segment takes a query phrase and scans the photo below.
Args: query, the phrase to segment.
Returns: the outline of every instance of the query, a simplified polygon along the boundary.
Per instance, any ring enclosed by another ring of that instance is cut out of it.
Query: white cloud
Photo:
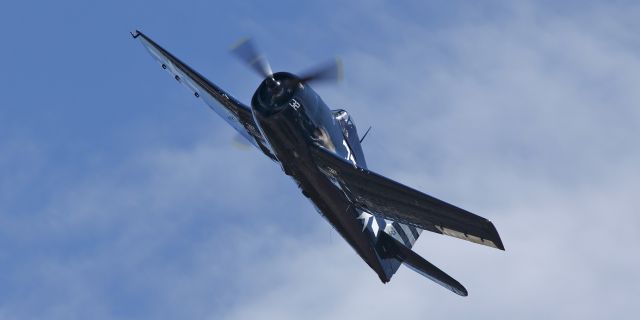
[[[634,310],[640,278],[635,271],[640,263],[634,251],[640,236],[636,194],[640,187],[640,151],[637,143],[640,127],[639,96],[633,85],[640,81],[640,67],[630,26],[637,8],[586,6],[569,14],[553,13],[553,9],[532,5],[511,7],[511,16],[501,20],[484,19],[445,28],[420,26],[384,15],[385,10],[377,10],[391,33],[410,29],[395,42],[384,43],[390,49],[366,53],[354,48],[345,58],[349,72],[345,88],[328,91],[324,101],[351,109],[361,127],[373,123],[375,129],[364,145],[371,168],[481,214],[495,221],[508,251],[494,252],[444,237],[423,235],[415,250],[462,281],[470,289],[470,298],[460,299],[408,270],[400,271],[388,286],[380,285],[368,268],[350,258],[345,244],[313,244],[275,258],[276,282],[272,289],[249,299],[229,314],[229,319],[256,318],[298,319],[411,317],[484,318],[584,318],[625,317]]]
[[[360,20],[351,18],[352,7],[333,15],[328,33],[345,44],[358,35],[344,57],[348,73],[343,87],[320,89],[326,102],[351,110],[362,130],[370,123],[375,127],[364,144],[370,168],[493,220],[508,250],[504,253],[443,236],[424,233],[414,250],[461,281],[471,293],[462,299],[405,268],[386,286],[299,195],[295,186],[270,162],[254,151],[237,152],[208,132],[189,147],[144,146],[121,161],[54,188],[34,213],[27,209],[0,217],[1,239],[10,239],[13,245],[0,253],[3,260],[1,284],[13,292],[0,291],[0,319],[25,318],[267,318],[287,319],[437,317],[458,318],[622,318],[636,310],[639,259],[634,245],[640,241],[638,203],[640,153],[636,142],[640,128],[639,94],[635,88],[640,73],[635,32],[637,7],[588,5],[570,11],[534,4],[498,5],[504,14],[489,17],[468,7],[443,25],[407,18],[381,4],[357,6]],[[38,180],[40,170],[47,164],[33,159],[13,172],[5,169],[0,188],[6,200]],[[30,143],[21,152],[31,159],[47,157],[47,149]],[[1,154],[15,154],[16,144],[4,143]],[[16,165],[21,157],[4,157],[0,164]],[[381,36],[383,44],[360,48]],[[299,39],[307,41],[314,35],[301,34]],[[369,26],[382,34],[371,34]]]

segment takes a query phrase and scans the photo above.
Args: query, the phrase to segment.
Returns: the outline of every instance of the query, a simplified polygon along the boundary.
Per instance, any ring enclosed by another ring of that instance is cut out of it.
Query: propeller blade
[[[253,41],[249,37],[244,39],[240,40],[237,44],[232,47],[231,51],[240,59],[250,67],[264,78],[268,77],[272,75],[272,71],[270,66],[265,56],[258,51],[256,46]]]
[[[331,81],[335,81],[337,82],[341,80],[343,76],[343,68],[341,60],[338,58],[333,59],[333,60],[320,65],[319,66],[304,73],[299,77],[301,82],[312,82]]]

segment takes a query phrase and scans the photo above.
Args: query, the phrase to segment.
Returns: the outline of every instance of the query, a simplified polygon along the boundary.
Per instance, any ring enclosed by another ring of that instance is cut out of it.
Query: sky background
[[[110,2],[64,1],[5,1],[0,4],[0,221],[0,319],[497,319],[632,319],[640,310],[640,243],[640,39],[640,5],[635,1],[370,1],[225,1],[114,1]],[[256,150],[236,147],[234,130],[169,76],[128,32],[138,28],[240,100],[248,102],[260,79],[228,53],[230,46],[243,36],[253,36],[269,58],[274,69],[297,72],[337,55],[345,63],[345,79],[340,85],[315,87],[329,106],[348,109],[361,130],[374,126],[363,145],[369,166],[373,170],[492,220],[502,236],[506,252],[424,232],[414,250],[467,286],[469,297],[457,296],[403,267],[386,286],[315,211],[278,167]]]

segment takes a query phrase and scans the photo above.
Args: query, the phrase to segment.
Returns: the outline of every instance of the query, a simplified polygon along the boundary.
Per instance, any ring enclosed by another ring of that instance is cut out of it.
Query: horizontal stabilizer
[[[386,253],[392,255],[397,259],[403,262],[408,267],[442,286],[447,289],[461,296],[467,296],[468,292],[462,284],[420,256],[410,249],[406,247],[390,236],[381,231],[380,235],[383,246]]]

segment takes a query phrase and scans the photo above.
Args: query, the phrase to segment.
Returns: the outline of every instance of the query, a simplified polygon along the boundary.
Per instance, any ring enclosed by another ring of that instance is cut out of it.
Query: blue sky
[[[7,2],[0,5],[1,73],[0,86],[0,319],[177,319],[235,319],[258,318],[291,319],[426,317],[471,318],[625,318],[638,311],[640,219],[637,211],[640,186],[640,90],[640,43],[637,38],[639,6],[631,1],[506,2],[420,1],[401,3],[377,1],[213,3],[209,1],[96,3],[60,1],[51,3]],[[435,234],[423,234],[414,250],[461,281],[471,292],[468,298],[457,297],[407,269],[401,269],[390,284],[384,285],[303,198],[277,166],[256,151],[234,146],[234,131],[158,67],[142,46],[127,33],[137,28],[246,103],[260,80],[227,52],[240,37],[253,36],[268,55],[274,70],[299,71],[338,54],[346,66],[342,84],[317,88],[329,105],[350,110],[361,130],[374,126],[364,145],[369,168],[493,220],[508,251],[504,253]]]

